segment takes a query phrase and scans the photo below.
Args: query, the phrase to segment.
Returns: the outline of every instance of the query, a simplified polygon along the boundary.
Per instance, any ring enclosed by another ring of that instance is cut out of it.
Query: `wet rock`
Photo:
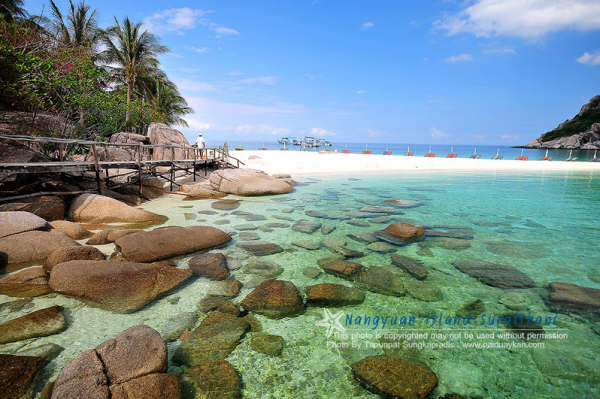
[[[399,209],[389,207],[377,206],[365,206],[360,209],[360,212],[374,213],[393,214],[400,214],[401,212],[397,210]]]
[[[239,200],[231,199],[225,199],[223,200],[219,200],[211,203],[211,207],[214,209],[227,211],[231,211],[237,209],[241,204]]]
[[[244,287],[249,289],[253,289],[257,287],[264,282],[267,278],[259,276],[253,276],[244,283]]]
[[[308,216],[318,218],[328,218],[328,215],[325,214],[317,211],[312,210],[308,210],[304,213]]]
[[[348,247],[342,246],[334,249],[334,253],[335,252],[347,258],[354,258],[363,257],[365,254],[362,252]]]
[[[306,220],[298,220],[297,222],[292,225],[292,230],[300,232],[310,234],[321,228],[322,224],[320,223],[310,221]]]
[[[243,284],[237,280],[233,279],[226,279],[228,280],[219,281],[212,284],[207,291],[207,295],[211,296],[234,297],[238,294]]]
[[[147,375],[116,385],[110,386],[111,399],[129,399],[133,398],[156,399],[180,399],[180,388],[179,381],[176,375],[161,373],[155,373]]]
[[[197,217],[197,215],[192,213],[184,213],[184,219],[187,221],[191,220],[195,220]]]
[[[428,397],[429,393],[437,386],[438,381],[436,375],[429,370],[399,358],[380,355],[382,356],[369,356],[351,365],[353,374],[356,379],[371,392],[389,397],[405,399],[419,399]]]
[[[218,212],[211,210],[202,210],[197,212],[199,213],[197,214],[210,215],[217,215],[218,213]]]
[[[363,287],[367,290],[385,295],[394,296],[401,296],[405,295],[406,291],[404,284],[401,278],[383,267],[372,266],[367,268],[363,268],[358,275],[354,276],[352,280],[356,282],[359,286]]]
[[[0,278],[0,294],[15,297],[33,297],[47,294],[53,290],[48,285],[48,277],[43,267],[32,267]]]
[[[98,249],[92,246],[77,246],[71,247],[60,248],[52,252],[44,261],[44,269],[51,271],[54,266],[58,264],[73,260],[105,260],[105,255]]]
[[[88,230],[79,225],[79,224],[63,220],[56,220],[49,223],[55,229],[60,231],[64,233],[71,238],[75,240],[79,240],[87,238],[93,234]]]
[[[271,223],[267,223],[263,226],[270,228],[288,228],[291,226],[287,223],[275,222],[269,222]]]
[[[310,266],[305,268],[304,268],[302,272],[305,276],[313,279],[317,278],[321,273],[321,271],[320,269],[315,267]]]
[[[249,328],[248,322],[242,318],[216,311],[209,314],[201,323],[197,328],[192,331],[176,350],[173,357],[173,361],[179,364],[185,364],[189,366],[195,366],[214,361],[221,360],[231,353],[238,344],[240,340]]]
[[[32,213],[47,221],[61,220],[65,218],[65,202],[61,197],[49,195],[47,196],[43,196],[22,200],[19,202],[13,202],[1,205],[0,206],[0,211],[23,211]]]
[[[239,316],[240,312],[239,308],[231,301],[223,297],[211,296],[207,296],[200,301],[199,306],[200,310],[205,313],[209,313],[215,311],[231,314],[235,316]]]
[[[292,242],[293,245],[309,250],[316,250],[320,248],[322,244],[318,241],[304,240],[297,240]]]
[[[332,255],[331,255],[320,258],[316,261],[319,266],[323,266],[329,263],[331,263],[337,261],[342,261],[345,259],[344,256],[338,254]]]
[[[72,203],[69,210],[69,220],[74,222],[97,223],[111,223],[115,222],[136,223],[142,222],[155,223],[164,223],[168,218],[142,209],[135,208],[115,199],[95,194],[82,194],[75,199]]]
[[[267,316],[271,318],[279,318],[296,315],[304,311],[303,300],[294,284],[288,281],[276,280],[265,280],[249,294],[245,297],[241,304],[244,309]]]
[[[347,237],[356,241],[369,244],[377,241],[377,239],[374,233],[370,232],[353,232],[355,233],[351,233],[347,234]]]
[[[534,281],[524,273],[512,266],[499,264],[476,259],[457,259],[452,264],[460,271],[471,276],[488,285],[501,288],[529,288],[535,286]]]
[[[104,245],[109,244],[114,242],[118,239],[127,235],[134,234],[144,230],[138,229],[130,229],[128,230],[103,230],[96,233],[85,243],[88,245]]]
[[[244,268],[244,272],[251,274],[257,275],[266,278],[271,278],[275,277],[279,275],[283,272],[283,268],[275,262],[267,260],[259,259],[250,259],[246,264]]]
[[[352,281],[359,275],[364,268],[361,264],[348,261],[340,260],[323,264],[321,266],[324,271],[329,274]]]
[[[289,193],[293,190],[292,186],[282,179],[277,179],[261,171],[257,170],[242,168],[234,169],[221,169],[214,172],[209,176],[209,182],[214,190],[236,195],[251,196]]]
[[[180,269],[161,262],[149,264],[125,262],[101,261],[87,261],[72,261],[56,265],[52,270],[49,282],[50,287],[55,291],[65,295],[76,297],[92,304],[112,311],[124,313],[133,312],[151,301],[157,296],[173,288],[189,278],[193,274],[188,270]]]
[[[466,304],[459,309],[456,314],[462,317],[466,317],[469,314],[471,314],[471,317],[477,317],[485,311],[485,306],[484,302],[479,299],[473,301]]]
[[[58,356],[64,349],[62,346],[52,343],[47,343],[23,350],[16,353],[20,356],[25,356],[38,357],[44,359],[44,361],[49,362]]]
[[[433,257],[434,255],[434,253],[428,248],[421,248],[417,251],[417,255],[421,256],[422,257]]]
[[[239,399],[241,396],[241,384],[240,379],[236,371],[230,363],[224,360],[217,360],[219,361],[210,362],[185,370],[181,378],[182,388],[182,397],[185,399],[199,399],[203,398],[210,399]]]
[[[508,308],[512,310],[518,311],[527,310],[529,306],[530,300],[524,293],[518,292],[508,292],[500,296],[499,301],[503,304]]]
[[[260,238],[261,237],[257,234],[253,232],[244,231],[239,234],[238,239],[244,241],[250,241],[259,240]]]
[[[115,241],[115,245],[121,252],[124,258],[133,262],[150,262],[174,257],[208,249],[219,247],[231,241],[231,237],[226,233],[219,229],[208,226],[198,226],[184,227],[170,226],[142,232],[122,237]]]
[[[549,284],[549,292],[548,301],[551,308],[559,310],[575,310],[599,312],[600,310],[600,290],[598,289],[588,287],[584,287],[573,284],[561,282],[553,282]]]
[[[33,303],[31,298],[25,298],[27,299],[22,299],[5,302],[0,304],[0,315],[8,315],[12,313],[17,312],[21,310],[25,310],[33,307]]]
[[[411,200],[386,200],[385,203],[393,206],[399,208],[411,208],[416,207],[421,205],[422,204],[417,201]]]
[[[213,224],[220,225],[225,225],[230,224],[230,221],[227,219],[219,219],[214,221]]]
[[[180,191],[184,193],[189,197],[196,199],[208,199],[221,198],[227,195],[223,193],[213,190],[212,187],[204,182],[200,183],[192,184],[185,184],[180,187]]]
[[[252,338],[250,343],[251,347],[254,351],[262,353],[273,356],[279,356],[283,348],[283,343],[284,341],[282,337],[277,335],[263,334],[255,334]]]
[[[413,280],[409,280],[405,282],[406,288],[410,296],[422,301],[428,302],[432,302],[439,301],[443,299],[443,295],[440,289],[434,285],[423,282]]]
[[[234,226],[235,229],[239,231],[246,231],[257,230],[258,228],[258,226],[251,224],[245,224],[241,225],[238,225]]]
[[[33,398],[36,379],[45,366],[45,360],[39,357],[25,356],[19,356],[4,354],[0,354],[0,392],[3,398],[10,399],[28,399]]]
[[[600,272],[591,272],[587,275],[590,280],[596,282],[596,283],[600,283]]]
[[[486,241],[484,243],[487,251],[499,255],[506,257],[523,258],[537,258],[544,257],[547,251],[546,248],[540,245],[525,244],[506,241]]]
[[[64,247],[78,246],[79,244],[63,233],[55,230],[49,231],[30,231],[11,235],[0,239],[0,252],[6,253],[8,257],[7,271],[19,270],[23,265],[27,265],[36,262],[42,261],[55,250]]]
[[[338,238],[328,238],[324,240],[323,239],[322,244],[323,246],[333,251],[335,251],[337,248],[346,246],[346,241],[342,239]]]
[[[293,222],[294,220],[294,219],[288,216],[280,215],[273,215],[273,218],[290,222]]]
[[[382,253],[388,253],[395,252],[397,248],[385,242],[381,242],[377,241],[379,242],[374,242],[368,245],[367,246],[367,250],[368,249],[375,252]]]
[[[22,340],[26,339],[51,335],[66,329],[67,323],[60,306],[53,306],[48,308],[42,309],[0,324],[0,344]]]
[[[201,277],[205,277],[214,280],[223,280],[229,277],[229,272],[226,266],[226,259],[224,255],[220,253],[207,253],[195,256],[189,260],[188,265],[190,269],[195,274]]]
[[[265,216],[257,214],[248,214],[243,216],[246,221],[263,221],[268,219]]]
[[[429,238],[423,242],[419,243],[420,248],[440,248],[450,250],[463,250],[471,247],[471,243],[467,240],[445,237],[436,237],[432,238]]]
[[[371,218],[369,221],[372,223],[382,224],[384,223],[388,223],[393,219],[388,216],[379,216],[377,217]]]
[[[423,236],[424,232],[423,228],[419,226],[415,226],[407,223],[401,223],[400,222],[391,224],[383,231],[386,233],[396,238],[406,242],[415,241],[419,239]]]
[[[277,244],[263,241],[253,241],[249,242],[238,242],[237,246],[245,250],[249,253],[255,256],[264,256],[278,253],[283,252],[283,248]]]
[[[334,231],[336,228],[335,226],[329,225],[323,225],[321,228],[321,233],[325,235],[327,235]]]
[[[402,239],[396,237],[382,230],[378,231],[375,231],[374,233],[377,239],[397,246],[403,246],[408,244],[412,242],[410,241],[406,241]]]
[[[424,280],[428,276],[428,272],[425,268],[420,260],[397,254],[393,254],[391,258],[392,263],[408,273],[414,277],[419,280]]]
[[[362,290],[337,284],[319,284],[306,287],[306,299],[307,305],[320,306],[341,306],[359,304],[363,302],[365,298],[365,294]]]

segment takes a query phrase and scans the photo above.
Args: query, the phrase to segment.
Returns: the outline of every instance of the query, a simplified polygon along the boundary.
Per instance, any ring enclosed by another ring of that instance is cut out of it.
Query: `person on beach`
[[[199,150],[200,158],[202,158],[204,150],[205,150],[206,146],[206,142],[201,133],[199,133],[196,141],[193,146],[198,148]]]

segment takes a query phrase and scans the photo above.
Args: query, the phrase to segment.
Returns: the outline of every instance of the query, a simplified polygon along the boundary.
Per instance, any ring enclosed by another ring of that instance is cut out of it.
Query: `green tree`
[[[115,25],[109,28],[103,33],[102,39],[107,48],[100,55],[100,60],[104,62],[107,69],[115,82],[125,84],[127,88],[127,102],[125,122],[128,127],[131,122],[131,104],[132,94],[138,77],[155,73],[159,68],[158,55],[167,51],[166,47],[160,44],[155,36],[146,30],[142,30],[142,23],[132,23],[127,16],[121,24],[115,17]]]
[[[23,0],[0,0],[0,20],[9,21],[17,19],[22,17],[26,17],[27,14],[23,7]]]
[[[183,116],[194,112],[188,105],[186,101],[180,94],[175,85],[171,81],[160,79],[156,79],[154,89],[147,94],[148,101],[157,118],[156,122],[160,122],[169,125],[178,125],[187,127],[188,125]]]
[[[99,39],[99,30],[97,26],[96,17],[97,11],[92,9],[82,1],[75,6],[72,0],[69,0],[69,9],[66,21],[61,12],[53,0],[50,0],[51,12],[53,17],[49,22],[50,28],[56,35],[59,46],[70,47],[83,47],[91,49],[93,51]]]

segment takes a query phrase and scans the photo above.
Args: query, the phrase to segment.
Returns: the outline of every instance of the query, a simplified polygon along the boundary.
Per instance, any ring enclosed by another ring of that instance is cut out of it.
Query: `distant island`
[[[587,104],[583,105],[580,111],[575,117],[560,124],[554,129],[540,136],[523,147],[528,148],[572,149],[589,149],[593,150],[600,149],[600,95],[595,95]]]

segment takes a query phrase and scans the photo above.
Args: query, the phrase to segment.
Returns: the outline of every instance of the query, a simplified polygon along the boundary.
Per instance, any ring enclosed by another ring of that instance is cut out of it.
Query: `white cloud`
[[[455,15],[450,15],[441,20],[436,21],[434,25],[440,29],[447,31],[450,36],[462,33],[471,33],[478,37],[513,36],[534,39],[542,37],[549,33],[565,30],[572,30],[587,31],[600,29],[600,2],[596,0],[477,0],[468,2],[469,6]]]
[[[510,135],[506,134],[508,135],[501,135],[500,138],[502,140],[515,140],[519,139],[519,137],[514,135]]]
[[[464,53],[457,55],[451,56],[445,59],[445,61],[451,63],[472,61],[472,56],[469,54]]]
[[[374,23],[370,21],[365,21],[361,26],[361,27],[363,30],[367,30],[374,27],[375,25]]]
[[[267,134],[275,136],[285,135],[289,133],[289,129],[287,128],[276,127],[266,124],[241,124],[235,127],[236,133],[247,134]]]
[[[244,84],[252,85],[253,84],[266,85],[270,85],[271,86],[277,84],[279,80],[279,77],[275,76],[257,76],[259,77],[255,77],[247,78],[239,80],[239,83]]]
[[[226,27],[211,23],[210,26],[217,34],[222,35],[238,35],[239,33],[240,32],[235,29]]]
[[[324,137],[327,136],[335,136],[335,133],[323,128],[317,128],[315,127],[310,130],[311,135],[314,136]]]
[[[185,118],[189,126],[189,128],[196,130],[207,130],[211,128],[212,126],[211,124],[197,119],[192,117],[187,117]]]
[[[172,32],[183,33],[181,31],[193,29],[199,25],[204,26],[216,33],[217,36],[234,35],[239,35],[238,31],[234,29],[222,26],[203,17],[205,17],[210,12],[203,10],[184,7],[180,8],[167,9],[161,12],[158,12],[144,19],[144,25],[150,30],[157,32]]]
[[[501,55],[508,54],[516,54],[516,51],[512,48],[506,47],[502,47],[500,48],[491,48],[483,50],[484,55],[485,54],[497,54]]]
[[[381,137],[385,135],[385,133],[383,132],[378,130],[368,129],[367,132],[368,137]]]
[[[595,51],[597,52],[591,53],[585,52],[583,55],[578,58],[577,57],[577,62],[582,64],[591,65],[600,65],[600,51]]]
[[[202,92],[213,91],[216,89],[212,84],[204,82],[196,81],[192,79],[187,79],[183,78],[183,79],[176,78],[172,79],[180,91],[195,92]]]
[[[430,128],[430,133],[432,138],[436,139],[446,137],[448,136],[448,134],[436,128]]]
[[[356,94],[360,95],[365,94],[368,92],[365,90],[358,90],[357,89]]]
[[[210,49],[207,47],[198,47],[190,46],[189,49],[197,53],[201,54],[205,53]]]

